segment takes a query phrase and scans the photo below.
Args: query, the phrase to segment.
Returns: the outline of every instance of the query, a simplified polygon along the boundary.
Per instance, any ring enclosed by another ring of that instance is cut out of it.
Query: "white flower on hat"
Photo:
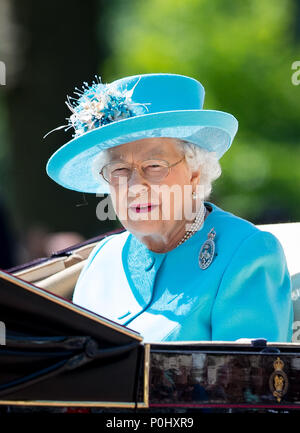
[[[54,129],[44,136],[44,138],[50,133],[55,130],[63,128],[68,129],[72,127],[74,130],[73,138],[80,136],[86,132],[112,122],[134,116],[144,114],[148,104],[135,103],[132,99],[132,95],[135,88],[139,81],[139,79],[132,89],[128,90],[127,89],[122,92],[116,89],[114,85],[106,84],[101,83],[101,78],[96,76],[97,82],[94,81],[90,87],[85,81],[81,91],[75,87],[77,98],[67,96],[66,104],[72,113],[68,119],[68,124]]]

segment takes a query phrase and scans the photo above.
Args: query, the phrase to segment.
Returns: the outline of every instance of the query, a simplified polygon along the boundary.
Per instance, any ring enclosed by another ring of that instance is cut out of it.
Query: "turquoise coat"
[[[265,338],[269,341],[291,342],[293,313],[291,294],[291,282],[283,249],[278,239],[271,232],[262,231],[249,222],[208,202],[204,203],[213,209],[200,230],[180,246],[166,253],[156,253],[151,251],[128,231],[107,237],[99,242],[90,254],[77,282],[74,292],[73,302],[140,333],[146,342],[171,341],[231,341],[241,338]],[[216,249],[213,261],[206,270],[199,267],[199,252],[209,232],[213,227],[216,234],[214,241]]]

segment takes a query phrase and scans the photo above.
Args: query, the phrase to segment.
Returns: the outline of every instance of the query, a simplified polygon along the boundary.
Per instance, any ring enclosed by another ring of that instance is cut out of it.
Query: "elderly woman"
[[[291,282],[282,246],[272,233],[259,230],[251,223],[207,201],[212,189],[212,184],[221,174],[219,159],[230,147],[237,130],[237,121],[231,114],[212,110],[203,110],[204,89],[196,79],[174,74],[147,74],[121,79],[106,85],[96,81],[91,86],[85,85],[74,102],[68,99],[67,103],[72,112],[68,125],[75,130],[74,138],[52,155],[47,166],[49,176],[65,187],[78,191],[110,194],[114,210],[126,231],[105,237],[92,251],[79,277],[74,291],[73,302],[141,333],[145,341],[212,340],[230,341],[242,338],[264,338],[270,341],[291,341],[292,319]]]

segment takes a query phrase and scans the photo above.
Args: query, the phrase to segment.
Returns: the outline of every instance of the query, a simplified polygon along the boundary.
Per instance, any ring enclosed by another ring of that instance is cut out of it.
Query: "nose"
[[[147,182],[140,173],[137,167],[134,167],[132,171],[131,175],[128,181],[128,196],[133,195],[135,196],[144,191],[148,191],[148,184]]]
[[[133,167],[132,170],[131,175],[128,181],[129,186],[130,184],[143,183],[145,180],[141,174],[138,168],[137,167]]]

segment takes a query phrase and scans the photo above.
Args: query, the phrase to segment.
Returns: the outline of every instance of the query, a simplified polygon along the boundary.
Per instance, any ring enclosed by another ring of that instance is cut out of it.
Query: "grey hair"
[[[221,176],[222,170],[216,152],[210,151],[200,147],[199,146],[187,141],[179,139],[175,139],[176,143],[185,156],[186,161],[188,165],[192,172],[200,170],[199,184],[203,189],[203,194],[202,198],[205,200],[209,197],[212,191],[212,183]]]
[[[92,173],[94,178],[99,182],[103,183],[103,179],[101,174],[100,173],[100,172],[104,165],[108,162],[109,150],[110,149],[106,149],[104,150],[99,152],[99,153],[94,159],[92,163]]]
[[[221,175],[222,171],[216,152],[211,152],[185,140],[175,139],[174,140],[178,148],[184,155],[187,163],[192,172],[200,170],[199,184],[203,189],[201,195],[203,200],[207,199],[210,195],[212,190],[212,183]],[[95,179],[98,181],[104,182],[100,173],[101,168],[108,162],[109,148],[100,152],[94,159],[92,166],[92,172]]]

